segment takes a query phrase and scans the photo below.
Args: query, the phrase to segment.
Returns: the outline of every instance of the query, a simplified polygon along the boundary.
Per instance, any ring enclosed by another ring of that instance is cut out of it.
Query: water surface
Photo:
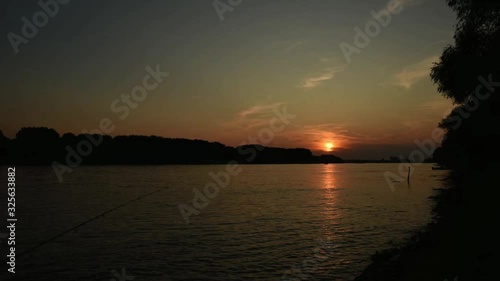
[[[192,215],[188,226],[179,210],[179,203],[192,204],[194,188],[202,190],[205,185],[214,181],[208,174],[226,170],[224,165],[176,166],[113,166],[79,167],[71,174],[66,174],[64,182],[59,184],[50,167],[17,167],[18,253],[130,200],[155,190],[161,191],[120,208],[83,226],[17,260],[17,276],[27,280],[114,280],[113,269],[121,275],[122,269],[136,280],[303,280],[351,280],[369,264],[371,255],[377,250],[393,247],[408,239],[413,231],[424,226],[430,220],[433,189],[441,187],[446,171],[432,171],[429,164],[423,164],[416,169],[409,186],[405,182],[397,184],[394,193],[389,187],[383,175],[386,170],[397,174],[397,164],[346,164],[310,165],[243,165],[239,175],[231,177],[229,185],[221,190],[198,215]]]

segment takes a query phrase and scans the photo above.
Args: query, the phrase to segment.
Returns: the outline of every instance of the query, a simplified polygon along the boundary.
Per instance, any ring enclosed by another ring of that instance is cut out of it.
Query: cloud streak
[[[220,124],[224,127],[232,129],[241,129],[248,130],[256,127],[263,126],[267,125],[274,114],[273,109],[278,107],[284,103],[278,101],[277,103],[267,104],[260,104],[249,107],[238,112],[233,120]]]
[[[284,52],[287,53],[291,51],[299,46],[305,42],[303,41],[298,41],[294,43],[293,44],[286,48]]]
[[[426,101],[418,105],[415,109],[430,112],[441,112],[444,114],[450,113],[453,108],[454,108],[453,103],[449,100],[442,98],[439,99]]]
[[[331,80],[335,77],[337,73],[341,72],[344,68],[345,67],[337,67],[333,68],[327,68],[323,73],[314,75],[309,77],[305,78],[299,86],[301,88],[306,89],[310,89],[315,88],[319,86],[323,83],[327,81]]]
[[[438,61],[438,56],[432,56],[414,64],[406,67],[399,72],[394,74],[389,80],[379,84],[385,86],[399,86],[404,88],[408,90],[412,88],[414,84],[415,84],[425,78],[428,78],[432,67],[433,63]]]
[[[283,137],[289,142],[295,143],[303,147],[306,147],[316,152],[319,151],[324,151],[325,147],[325,143],[330,142],[334,143],[334,152],[338,149],[344,149],[356,144],[365,142],[368,140],[374,141],[374,139],[367,135],[361,134],[350,129],[347,129],[345,125],[333,123],[324,123],[326,124],[304,125],[297,125],[291,124],[289,129],[283,133]]]

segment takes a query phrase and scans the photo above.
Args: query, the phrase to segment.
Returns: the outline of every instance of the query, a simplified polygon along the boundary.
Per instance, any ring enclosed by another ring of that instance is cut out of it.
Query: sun
[[[331,142],[327,142],[326,144],[325,142],[325,147],[327,151],[332,151],[333,147],[334,149],[334,144]]]

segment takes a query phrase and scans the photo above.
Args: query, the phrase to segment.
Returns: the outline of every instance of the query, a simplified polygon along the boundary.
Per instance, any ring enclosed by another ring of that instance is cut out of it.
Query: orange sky
[[[220,18],[211,3],[200,1],[158,1],[102,5],[76,2],[69,4],[27,43],[19,46],[19,53],[15,54],[8,40],[3,40],[1,46],[4,82],[0,86],[0,129],[11,138],[22,126],[48,126],[61,133],[95,129],[103,118],[109,118],[115,126],[112,135],[135,134],[204,139],[235,146],[245,142],[266,128],[275,114],[272,109],[286,107],[288,112],[297,116],[283,130],[274,134],[270,146],[309,148],[318,154],[326,151],[325,143],[333,143],[332,152],[344,158],[384,158],[415,149],[414,140],[428,138],[440,120],[450,109],[451,103],[440,96],[429,78],[430,68],[447,44],[451,44],[455,17],[443,1],[403,1],[403,10],[398,14],[393,14],[390,23],[371,39],[369,44],[347,60],[339,45],[343,43],[354,44],[355,26],[363,28],[373,19],[372,13],[385,9],[388,1],[319,1],[246,1]],[[148,92],[144,100],[136,103],[124,120],[112,108],[112,103],[131,93],[135,87],[143,85],[147,66],[158,66],[170,75]],[[36,2],[32,6],[13,3],[2,20],[2,32],[21,33],[22,17],[31,15],[38,10]]]

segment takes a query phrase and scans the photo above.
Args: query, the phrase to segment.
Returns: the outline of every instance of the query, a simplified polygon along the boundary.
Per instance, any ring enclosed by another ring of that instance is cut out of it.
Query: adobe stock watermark
[[[412,151],[407,159],[411,161],[407,163],[402,162],[402,163],[398,165],[398,175],[388,171],[384,173],[385,180],[393,193],[395,190],[395,185],[398,183],[403,182],[408,172],[408,166],[410,169],[410,175],[414,172],[415,168],[421,165],[425,159],[433,156],[435,150],[439,145],[446,132],[440,128],[435,128],[432,132],[430,137],[423,140],[416,139],[414,142],[418,148]],[[478,76],[479,83],[476,87],[473,95],[461,106],[453,111],[459,114],[451,114],[447,122],[455,122],[451,128],[453,130],[457,130],[462,124],[464,120],[469,118],[472,112],[476,111],[479,107],[481,102],[487,100],[496,89],[495,88],[500,86],[500,82],[493,81],[493,75],[490,73],[486,80],[483,76]]]
[[[66,5],[72,0],[41,0],[37,2],[41,9],[33,14],[30,20],[25,16],[20,19],[23,23],[21,30],[21,36],[13,32],[8,32],[7,37],[16,55],[19,53],[19,46],[22,44],[28,44],[30,39],[32,39],[38,34],[39,30],[47,25],[50,19],[55,17],[59,13],[61,5]]]
[[[224,13],[234,11],[236,7],[240,5],[243,1],[244,0],[214,0],[212,4],[221,22],[224,21]]]
[[[64,165],[56,161],[52,162],[52,167],[59,181],[62,182],[64,173],[72,173],[74,169],[80,165],[84,158],[90,155],[95,147],[99,146],[103,140],[103,134],[110,134],[115,130],[116,126],[111,118],[102,118],[99,122],[98,127],[89,131],[83,130],[82,133],[88,139],[79,141],[74,149],[69,145],[64,148],[67,152]],[[150,65],[145,68],[147,74],[143,77],[141,85],[136,86],[131,89],[130,94],[123,94],[118,98],[112,101],[110,105],[111,112],[118,115],[118,120],[125,120],[130,114],[131,110],[136,109],[140,103],[146,99],[149,93],[156,89],[170,74],[160,70],[159,63],[154,70]]]
[[[135,276],[127,275],[126,271],[125,267],[121,268],[121,273],[114,269],[110,272],[112,273],[114,277],[109,280],[112,281],[127,281],[134,280],[135,278]]]
[[[397,15],[403,10],[405,1],[401,0],[390,0],[387,4],[386,8],[383,9],[378,12],[372,10],[371,13],[373,20],[368,21],[365,25],[364,30],[357,26],[354,27],[355,34],[353,41],[354,46],[346,42],[341,42],[339,46],[348,64],[353,60],[351,58],[353,54],[360,54],[362,49],[366,48],[370,43],[372,38],[378,36],[383,28],[387,27],[390,23],[392,19],[392,15]]]
[[[242,169],[237,161],[229,161],[224,170],[221,170],[216,173],[210,172],[209,175],[213,180],[205,185],[202,192],[197,188],[193,188],[194,197],[191,204],[179,203],[178,208],[187,226],[190,224],[190,217],[193,215],[199,215],[201,211],[209,205],[211,199],[216,198],[219,194],[221,189],[225,188],[230,184],[231,178],[240,174]],[[249,163],[253,161],[257,155],[257,150],[262,150],[263,148],[257,145],[266,145],[272,142],[276,134],[285,130],[286,126],[290,124],[290,120],[296,118],[296,115],[287,113],[287,108],[283,105],[282,109],[278,106],[273,109],[274,115],[269,122],[269,126],[261,129],[256,136],[250,135],[247,141],[240,143],[237,151],[240,156],[247,156],[244,162]],[[244,147],[247,145],[254,145],[250,146]]]
[[[318,267],[318,263],[327,259],[330,258],[330,253],[333,249],[332,248],[332,243],[328,238],[325,240],[318,240],[319,245],[309,252],[300,264],[293,265],[290,269],[286,270],[283,274],[281,278],[282,281],[314,280],[313,274],[317,271]]]

